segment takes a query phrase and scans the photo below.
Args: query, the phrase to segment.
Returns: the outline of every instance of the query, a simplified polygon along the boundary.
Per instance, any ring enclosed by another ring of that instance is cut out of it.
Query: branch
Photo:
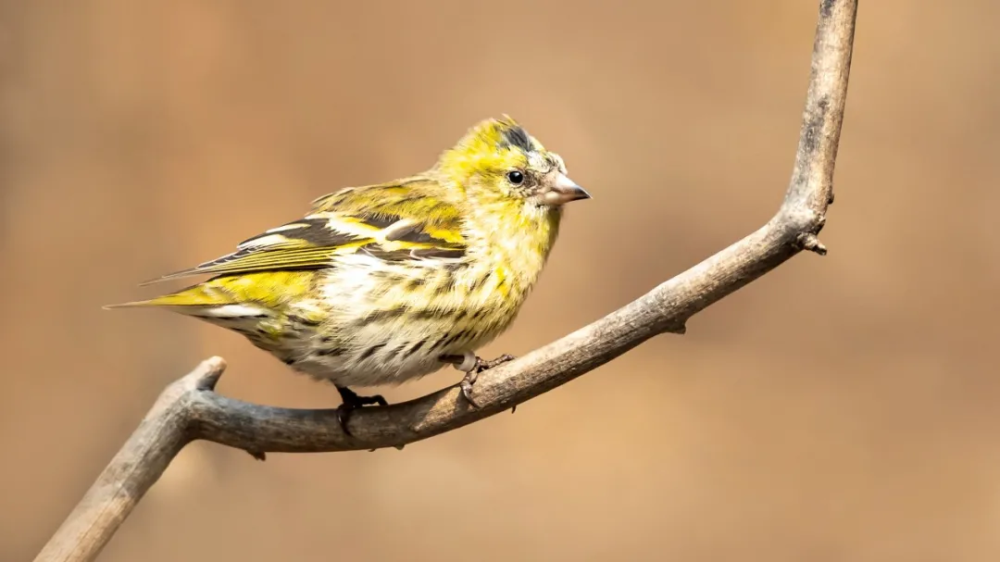
[[[225,366],[221,358],[211,358],[165,390],[149,413],[35,561],[92,561],[142,496],[161,475],[173,457],[188,443],[199,438],[246,450],[263,460],[265,452],[326,452],[399,447],[459,428],[506,410],[565,383],[612,360],[658,334],[684,332],[688,318],[780,265],[804,249],[823,255],[827,250],[817,237],[824,225],[827,208],[833,201],[832,182],[845,104],[858,0],[821,0],[808,91],[794,167],[785,199],[775,216],[760,229],[611,314],[523,357],[485,372],[473,387],[478,410],[468,405],[457,385],[414,400],[385,407],[357,409],[350,418],[351,438],[340,430],[335,409],[315,410],[277,408],[242,402],[216,394],[213,389]]]

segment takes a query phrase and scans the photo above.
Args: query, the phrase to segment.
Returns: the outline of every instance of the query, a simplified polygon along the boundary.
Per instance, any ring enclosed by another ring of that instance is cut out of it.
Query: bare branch
[[[150,487],[156,482],[176,455],[190,440],[188,425],[188,397],[204,392],[214,386],[225,367],[224,361],[219,358],[212,358],[203,362],[191,373],[166,388],[129,439],[111,461],[37,557],[35,561],[86,561],[93,560]]]
[[[334,409],[312,410],[278,408],[247,403],[215,394],[214,389],[225,363],[214,357],[166,389],[144,420],[35,561],[92,561],[120,524],[177,453],[191,440],[203,439],[246,450],[261,460],[266,452],[320,452],[399,447],[458,428],[506,410],[565,383],[612,360],[654,336],[668,332],[683,333],[688,318],[768,272],[804,249],[823,255],[827,250],[817,237],[825,223],[827,207],[833,202],[833,176],[845,104],[858,0],[821,0],[807,96],[794,168],[784,202],[775,216],[760,229],[600,320],[516,360],[485,372],[474,387],[474,398],[481,408],[476,410],[464,400],[457,386],[389,407],[359,409],[350,417],[351,438],[341,431]]]

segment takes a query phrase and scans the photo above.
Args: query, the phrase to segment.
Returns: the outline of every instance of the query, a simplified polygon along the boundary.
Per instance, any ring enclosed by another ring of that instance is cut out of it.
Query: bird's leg
[[[360,396],[348,388],[335,385],[342,399],[342,403],[338,408],[338,420],[344,433],[349,436],[352,436],[347,425],[350,415],[355,409],[370,405],[388,406],[387,402],[381,395],[365,396]]]
[[[461,355],[444,355],[440,357],[441,362],[451,363],[456,369],[465,373],[465,377],[461,381],[460,385],[464,398],[476,408],[480,407],[475,401],[472,396],[472,388],[476,381],[480,373],[504,363],[508,362],[514,359],[513,355],[505,354],[491,360],[485,360],[477,356],[471,352],[466,352]],[[516,405],[512,410],[516,409]]]

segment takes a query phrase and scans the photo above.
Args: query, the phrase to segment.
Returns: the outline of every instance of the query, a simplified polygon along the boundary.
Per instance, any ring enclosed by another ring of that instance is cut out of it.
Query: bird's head
[[[477,124],[453,147],[442,154],[436,167],[439,172],[465,190],[468,197],[479,200],[513,203],[518,202],[533,208],[554,210],[571,201],[590,198],[589,194],[569,178],[563,160],[558,154],[546,150],[538,140],[528,134],[516,121],[506,115],[499,119],[488,119]]]

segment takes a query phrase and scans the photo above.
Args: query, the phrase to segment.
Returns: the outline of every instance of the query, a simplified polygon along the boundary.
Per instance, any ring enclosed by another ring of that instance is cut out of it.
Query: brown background
[[[508,112],[566,159],[572,176],[596,197],[572,208],[550,266],[512,331],[485,353],[523,353],[599,317],[759,226],[778,206],[790,171],[808,72],[816,3],[802,0],[673,2],[276,2],[223,0],[8,2],[0,15],[2,186],[0,190],[0,444],[0,561],[30,560],[167,384],[208,355],[223,355],[232,365],[219,390],[238,398],[286,406],[335,406],[337,392],[295,375],[233,333],[163,312],[106,312],[100,305],[154,294],[136,282],[228,252],[238,240],[297,216],[320,193],[418,172],[481,118]],[[862,4],[847,113],[836,177],[837,198],[822,238],[832,251],[826,259],[806,254],[692,320],[687,336],[664,336],[519,410],[396,452],[272,456],[265,464],[214,444],[185,449],[105,550],[103,561],[538,560],[996,560],[1000,555],[1000,382],[995,357],[1000,269],[1000,133],[1000,4],[992,0],[935,3],[883,0]],[[458,381],[447,369],[423,381],[386,392],[392,401]]]

